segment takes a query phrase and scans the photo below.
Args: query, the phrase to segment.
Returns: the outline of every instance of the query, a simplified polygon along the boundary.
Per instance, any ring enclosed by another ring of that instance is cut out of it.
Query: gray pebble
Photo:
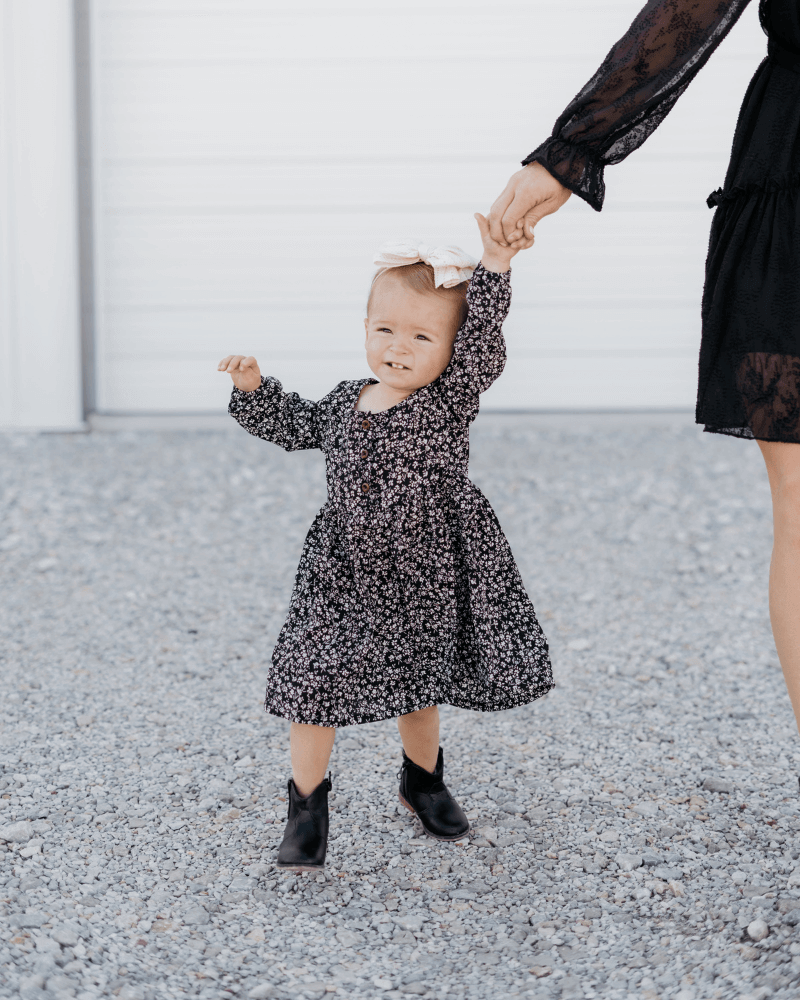
[[[24,843],[32,839],[35,831],[32,823],[28,821],[19,821],[0,827],[0,840],[8,842],[17,842]]]
[[[769,928],[766,922],[763,919],[759,918],[747,925],[747,933],[751,940],[758,942],[763,940],[769,935]]]
[[[629,872],[641,867],[643,863],[642,857],[638,855],[619,853],[615,859],[617,866],[623,871]]]
[[[709,791],[723,793],[731,793],[734,789],[734,785],[731,781],[714,777],[707,777],[702,784],[702,788]]]
[[[77,929],[71,925],[61,925],[55,927],[52,933],[52,938],[60,945],[66,947],[72,947],[78,944],[79,937]]]
[[[22,914],[11,914],[9,917],[9,922],[13,927],[22,928],[37,928],[48,922],[48,914],[43,912],[34,912],[36,911]]]

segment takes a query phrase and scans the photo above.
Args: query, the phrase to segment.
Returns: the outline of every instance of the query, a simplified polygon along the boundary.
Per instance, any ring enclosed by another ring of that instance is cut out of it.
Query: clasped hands
[[[488,218],[491,237],[500,245],[509,246],[524,239],[533,241],[535,226],[542,218],[557,211],[570,197],[571,192],[557,180],[539,162],[527,165],[512,175],[503,191],[492,205]]]

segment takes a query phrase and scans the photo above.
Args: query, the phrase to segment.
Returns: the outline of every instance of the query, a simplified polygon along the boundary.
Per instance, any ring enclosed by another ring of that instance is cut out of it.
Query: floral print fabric
[[[375,413],[355,409],[362,388],[374,378],[343,382],[319,402],[304,400],[269,377],[251,394],[233,389],[229,411],[247,431],[289,450],[320,447],[326,458],[328,499],[311,526],[302,552],[288,617],[276,643],[267,682],[266,711],[293,721],[337,727],[381,720],[443,703],[484,711],[507,709],[536,700],[553,687],[548,648],[505,537],[489,502],[467,477],[469,426],[479,410],[479,396],[502,372],[506,358],[502,327],[510,302],[510,277],[478,267],[468,289],[469,316],[456,338],[452,359],[440,377],[389,410]]]

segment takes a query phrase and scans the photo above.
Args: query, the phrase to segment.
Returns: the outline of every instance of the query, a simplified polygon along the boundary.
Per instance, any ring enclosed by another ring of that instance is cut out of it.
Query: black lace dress
[[[510,301],[510,275],[489,272],[478,266],[468,288],[469,316],[456,337],[452,359],[440,377],[388,410],[374,413],[355,409],[362,389],[375,378],[342,382],[318,403],[284,392],[279,381],[267,377],[253,393],[233,389],[229,411],[247,431],[289,450],[320,448],[326,459],[328,498],[308,532],[298,570],[289,614],[277,640],[267,681],[266,710],[293,721],[336,727],[378,721],[442,703],[483,711],[507,709],[538,699],[553,687],[548,647],[504,535],[490,504],[467,476],[470,424],[478,413],[480,396],[502,372],[506,358],[502,326]]]
[[[706,430],[762,440],[800,442],[800,0],[761,0],[759,14],[769,40],[767,57],[758,68],[746,92],[734,138],[731,159],[723,187],[708,197],[709,206],[716,209],[711,231],[702,311],[703,331],[700,357],[697,420]],[[599,211],[604,199],[603,167],[620,162],[654,131],[742,13],[749,0],[650,0],[589,82],[558,119],[551,137],[522,162],[540,162],[560,181]]]

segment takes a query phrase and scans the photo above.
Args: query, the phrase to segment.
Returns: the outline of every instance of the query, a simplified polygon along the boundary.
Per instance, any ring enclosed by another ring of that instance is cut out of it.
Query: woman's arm
[[[492,207],[490,220],[493,236],[511,238],[528,210],[539,208],[534,221],[559,208],[572,191],[600,212],[605,192],[603,173],[606,165],[619,163],[652,134],[740,16],[750,0],[649,0],[623,38],[615,44],[596,73],[558,118],[551,136],[527,157],[522,164],[539,164],[547,170],[538,174],[526,168],[514,175],[502,195]],[[532,226],[528,221],[523,232],[530,236]]]

